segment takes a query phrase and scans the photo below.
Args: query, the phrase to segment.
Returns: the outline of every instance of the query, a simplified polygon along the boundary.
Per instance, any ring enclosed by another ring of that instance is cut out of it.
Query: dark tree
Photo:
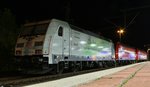
[[[14,50],[16,40],[19,30],[19,28],[17,28],[16,20],[14,15],[12,14],[10,10],[5,8],[5,9],[1,11],[0,16],[0,69],[1,71],[8,70],[12,69],[13,60]]]

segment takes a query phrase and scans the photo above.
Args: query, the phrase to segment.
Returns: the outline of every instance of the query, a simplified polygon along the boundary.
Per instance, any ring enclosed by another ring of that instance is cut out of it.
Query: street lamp
[[[121,42],[121,38],[123,33],[124,33],[124,28],[119,28],[121,29],[117,30],[117,32],[119,35],[120,42]]]

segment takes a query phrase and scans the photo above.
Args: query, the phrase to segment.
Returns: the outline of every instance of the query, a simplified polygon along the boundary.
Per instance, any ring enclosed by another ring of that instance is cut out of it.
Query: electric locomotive
[[[62,73],[64,70],[68,69],[74,71],[81,70],[84,68],[98,67],[102,67],[105,65],[113,66],[115,62],[115,51],[113,42],[111,40],[98,35],[86,30],[79,28],[64,21],[63,21],[56,19],[52,19],[50,20],[37,22],[29,23],[24,24],[23,30],[22,31],[19,35],[16,43],[15,52],[16,62],[18,65],[19,70],[25,73],[36,74],[41,74],[54,72],[58,73]]]

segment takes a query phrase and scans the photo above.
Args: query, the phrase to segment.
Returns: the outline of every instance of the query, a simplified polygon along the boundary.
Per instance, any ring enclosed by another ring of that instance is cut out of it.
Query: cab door
[[[68,60],[70,55],[70,40],[69,42],[70,38],[70,32],[69,34],[70,31],[68,27],[63,27],[63,54],[62,52],[64,60]]]
[[[69,38],[70,40],[70,36],[69,31],[70,33],[69,28],[61,26],[60,25],[58,32],[58,36],[63,38],[59,41],[58,42],[62,42],[62,46],[59,48],[57,49],[62,49],[61,53],[62,51],[62,55],[61,55],[64,61],[68,60],[70,55],[70,48],[69,50],[70,46],[70,43]],[[61,43],[59,43],[59,44],[60,44]]]

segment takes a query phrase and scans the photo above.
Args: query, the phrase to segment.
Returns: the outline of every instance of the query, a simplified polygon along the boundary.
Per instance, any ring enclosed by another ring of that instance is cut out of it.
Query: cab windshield
[[[46,24],[40,24],[32,25],[24,26],[22,32],[21,31],[20,36],[29,36],[40,35],[44,35],[46,33],[48,26],[49,23],[44,23]]]

